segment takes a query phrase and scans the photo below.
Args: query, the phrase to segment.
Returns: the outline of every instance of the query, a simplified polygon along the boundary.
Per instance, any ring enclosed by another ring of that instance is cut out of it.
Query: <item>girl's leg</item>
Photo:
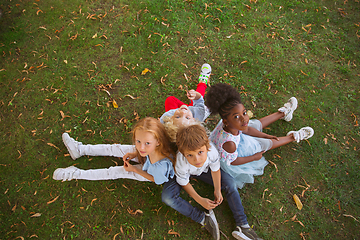
[[[258,120],[262,123],[262,127],[264,128],[271,124],[272,123],[284,117],[286,115],[282,112],[278,112],[274,113],[260,119]]]
[[[82,142],[79,142],[70,137],[68,133],[63,133],[62,137],[64,144],[68,150],[73,160],[85,155],[94,156],[104,156],[123,157],[126,153],[133,152],[135,151],[135,147],[133,145],[111,144],[99,144],[93,145],[89,144],[87,145],[83,145]],[[137,159],[135,161],[139,162],[137,160]]]
[[[278,141],[274,139],[271,139],[272,143],[273,143],[271,148],[268,150],[272,149],[277,148],[281,146],[285,145],[294,141],[296,140],[294,139],[293,134],[287,136],[281,137],[280,136]]]
[[[176,109],[183,105],[188,105],[184,103],[177,98],[173,96],[170,96],[166,98],[165,103],[165,112],[170,111],[168,110]]]
[[[298,103],[296,98],[295,97],[291,97],[284,105],[284,106],[278,109],[278,111],[263,118],[259,119],[261,121],[263,128],[280,119],[284,119],[286,121],[291,121],[291,120],[293,116],[293,112],[296,110],[297,106]]]
[[[199,82],[201,83],[198,83],[196,91],[198,92],[204,97],[206,89],[207,89],[207,85],[203,82]]]
[[[299,143],[301,140],[305,140],[311,138],[314,134],[314,130],[310,127],[304,127],[297,131],[291,131],[287,133],[287,136],[279,138],[279,141],[272,139],[271,140],[273,144],[273,146],[269,149],[273,149],[287,144],[291,142],[295,141]]]
[[[94,180],[103,180],[126,179],[131,179],[139,181],[149,181],[149,180],[134,172],[129,172],[125,170],[123,166],[119,166],[102,169],[96,169],[84,170],[71,166],[67,168],[59,168],[54,171],[53,178],[56,180],[69,181],[73,179]],[[143,165],[136,165],[134,166],[141,169]]]
[[[107,156],[120,157],[122,158],[126,153],[135,152],[136,150],[134,145],[111,144],[98,144],[92,145],[88,144],[86,145],[79,145],[78,148],[79,152],[81,156],[87,155],[92,156]]]

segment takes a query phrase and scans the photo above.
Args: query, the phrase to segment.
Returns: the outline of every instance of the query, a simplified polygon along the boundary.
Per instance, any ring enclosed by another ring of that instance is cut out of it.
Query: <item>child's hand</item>
[[[202,198],[200,202],[198,203],[206,209],[208,210],[213,209],[219,205],[219,203],[216,203],[216,202],[206,198]]]
[[[187,95],[188,99],[193,100],[198,100],[201,96],[202,95],[198,92],[194,90],[189,90],[187,93]]]
[[[268,139],[274,139],[278,141],[279,141],[279,138],[277,136],[269,135],[268,134]]]
[[[135,167],[132,165],[131,165],[129,161],[124,161],[124,169],[127,171],[131,172],[135,172]]]
[[[132,152],[134,153],[126,153],[123,157],[123,161],[126,162],[127,160],[127,162],[131,160],[132,159],[133,159],[137,156],[136,152]]]
[[[259,152],[253,155],[254,159],[254,162],[256,160],[260,160],[261,159],[263,154],[265,151],[260,151],[262,152]]]
[[[223,199],[223,197],[221,191],[216,191],[214,192],[215,202],[219,205],[222,203]]]

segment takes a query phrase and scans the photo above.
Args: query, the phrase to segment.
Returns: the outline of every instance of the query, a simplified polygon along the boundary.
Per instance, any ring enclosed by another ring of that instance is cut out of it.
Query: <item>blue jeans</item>
[[[204,219],[205,213],[197,208],[192,206],[188,201],[186,201],[179,196],[182,188],[176,181],[176,176],[164,184],[162,194],[162,201],[167,205],[171,207],[179,212],[184,215],[199,223]],[[221,170],[221,188],[225,193],[228,204],[233,214],[235,220],[236,226],[240,226],[248,224],[246,215],[245,215],[241,200],[236,184],[234,180],[230,175],[225,172]],[[191,177],[198,179],[206,183],[213,185],[213,182],[210,169],[207,173],[203,173],[199,176],[192,175]]]

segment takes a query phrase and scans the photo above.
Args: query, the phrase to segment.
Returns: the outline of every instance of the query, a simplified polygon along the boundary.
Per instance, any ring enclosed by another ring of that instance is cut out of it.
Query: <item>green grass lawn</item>
[[[264,239],[360,239],[360,155],[359,105],[360,87],[360,2],[356,0],[330,0],[310,1],[306,0],[186,1],[60,0],[5,0],[0,3],[0,217],[0,239],[211,239],[210,235],[197,224],[161,202],[162,187],[154,184],[121,179],[114,181],[80,181],[60,182],[52,179],[52,173],[56,168],[74,165],[82,169],[103,168],[123,164],[121,159],[106,157],[82,157],[73,162],[62,142],[61,134],[66,131],[73,137],[85,143],[131,143],[129,132],[138,119],[146,116],[159,117],[163,113],[165,97],[173,94],[186,102],[185,88],[195,88],[201,65],[206,62],[212,66],[211,83],[224,82],[238,88],[248,109],[253,112],[256,119],[276,111],[292,96],[298,97],[299,105],[291,122],[279,121],[264,130],[270,134],[280,136],[304,126],[314,127],[315,136],[298,144],[293,143],[265,153],[266,159],[270,161],[263,175],[239,191],[251,226]],[[232,214],[225,201],[215,211],[223,235],[220,239],[232,239],[231,232],[236,228]],[[213,188],[194,180],[194,186],[202,196],[213,197]],[[299,211],[293,199],[295,193],[304,205]],[[216,124],[218,117],[210,117],[207,122],[210,129]],[[184,193],[182,197],[197,204]],[[114,99],[120,108],[112,107]],[[151,71],[141,74],[146,67]]]

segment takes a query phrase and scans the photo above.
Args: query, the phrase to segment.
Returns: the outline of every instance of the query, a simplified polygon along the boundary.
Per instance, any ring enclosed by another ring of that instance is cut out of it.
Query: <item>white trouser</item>
[[[75,172],[73,177],[74,179],[95,180],[104,180],[125,179],[131,179],[139,181],[151,181],[134,172],[130,172],[125,170],[126,169],[122,166],[114,166],[116,167],[112,167],[103,169],[94,169],[86,170],[78,169],[80,170]],[[143,165],[139,164],[134,166],[140,169],[141,169]]]
[[[138,174],[134,172],[129,172],[125,170],[123,166],[117,166],[104,169],[100,169],[80,170],[79,176],[78,173],[74,174],[74,179],[95,180],[110,180],[123,178],[127,179],[131,179],[141,181],[149,181],[149,180]],[[134,145],[110,144],[98,144],[94,145],[88,144],[86,145],[79,145],[78,148],[81,156],[87,155],[90,156],[104,156],[123,157],[126,153],[135,152],[136,150]],[[139,163],[138,158],[135,158],[130,160]],[[141,170],[142,166],[143,165],[134,165]]]
[[[123,157],[126,153],[135,152],[136,150],[134,145],[111,144],[98,144],[94,145],[86,144],[88,145],[79,144],[78,147],[79,152],[81,156],[87,155],[90,156],[108,156],[119,157]]]

